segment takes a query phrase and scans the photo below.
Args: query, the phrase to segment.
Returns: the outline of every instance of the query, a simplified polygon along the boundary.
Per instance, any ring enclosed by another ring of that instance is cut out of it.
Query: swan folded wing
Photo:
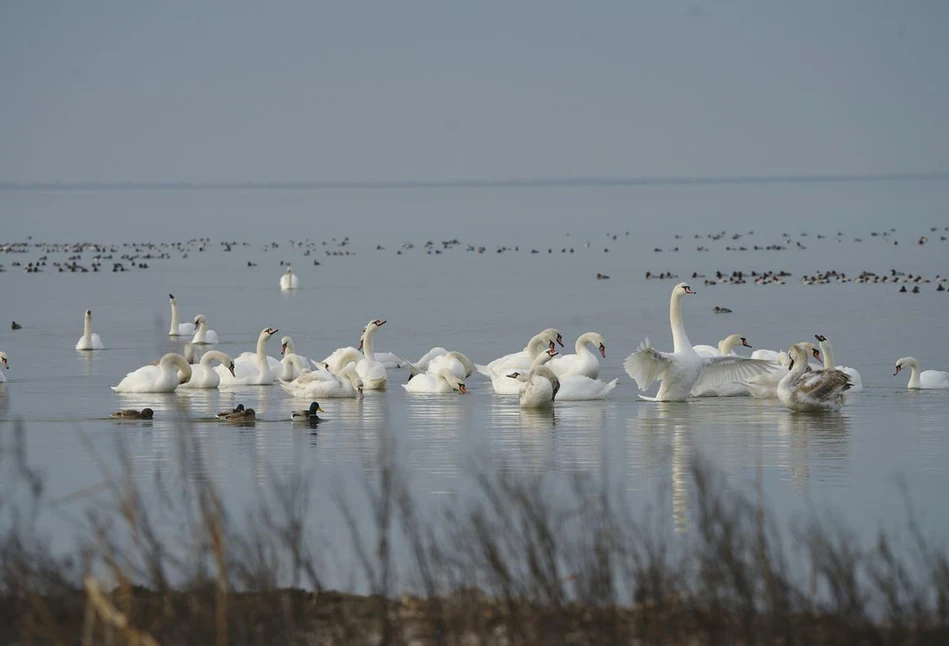
[[[640,345],[636,352],[630,355],[624,362],[624,368],[628,375],[635,381],[640,390],[645,390],[653,383],[661,378],[667,369],[672,365],[674,358],[672,354],[660,352],[653,348],[647,337]]]
[[[850,388],[851,382],[849,375],[840,370],[832,369],[804,374],[796,390],[802,395],[820,400],[829,399]]]
[[[775,369],[775,365],[772,361],[757,359],[752,359],[736,356],[706,357],[697,379],[690,393],[695,394],[725,384],[746,382],[756,377],[770,373]]]

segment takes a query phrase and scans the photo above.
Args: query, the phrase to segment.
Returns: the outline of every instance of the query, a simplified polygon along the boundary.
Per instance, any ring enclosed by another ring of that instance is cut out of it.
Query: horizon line
[[[296,181],[192,182],[188,181],[158,182],[131,181],[125,182],[14,182],[0,181],[0,190],[18,191],[49,190],[315,190],[431,189],[448,188],[592,187],[739,184],[798,183],[833,183],[887,181],[935,181],[949,179],[949,172],[894,172],[866,174],[833,174],[702,176],[584,177],[484,179],[408,180],[344,181]]]

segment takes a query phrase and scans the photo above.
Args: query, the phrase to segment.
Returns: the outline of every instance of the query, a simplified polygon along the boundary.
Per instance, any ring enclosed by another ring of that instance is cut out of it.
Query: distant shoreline
[[[845,175],[704,176],[674,177],[605,178],[587,177],[496,179],[422,180],[415,181],[293,182],[38,182],[34,183],[0,182],[0,191],[91,191],[98,190],[121,191],[150,190],[372,190],[407,189],[495,189],[528,187],[547,188],[564,188],[630,186],[746,185],[761,184],[804,184],[860,182],[939,181],[949,180],[949,172],[928,173],[900,173]]]

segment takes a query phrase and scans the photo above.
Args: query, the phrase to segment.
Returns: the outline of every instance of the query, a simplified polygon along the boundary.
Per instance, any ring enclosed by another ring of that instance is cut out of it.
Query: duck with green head
[[[315,400],[310,405],[308,409],[302,410],[293,410],[290,417],[292,421],[315,423],[321,421],[317,414],[319,412],[325,412]]]

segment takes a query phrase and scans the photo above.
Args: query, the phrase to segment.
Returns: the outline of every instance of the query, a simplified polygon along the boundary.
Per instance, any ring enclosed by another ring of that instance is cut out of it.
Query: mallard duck
[[[236,413],[242,413],[245,409],[243,404],[238,404],[235,408],[221,411],[215,415],[220,419],[225,419],[229,415]]]
[[[134,409],[123,409],[115,411],[110,414],[110,417],[118,419],[140,419],[149,420],[153,418],[154,412],[151,408],[145,407],[141,411]]]
[[[229,413],[224,417],[225,421],[232,422],[253,422],[256,418],[255,410],[252,408],[247,408],[240,411],[233,411]]]
[[[317,402],[313,401],[307,410],[293,410],[290,417],[292,421],[304,421],[314,423],[322,420],[317,416],[317,412],[324,412]]]

